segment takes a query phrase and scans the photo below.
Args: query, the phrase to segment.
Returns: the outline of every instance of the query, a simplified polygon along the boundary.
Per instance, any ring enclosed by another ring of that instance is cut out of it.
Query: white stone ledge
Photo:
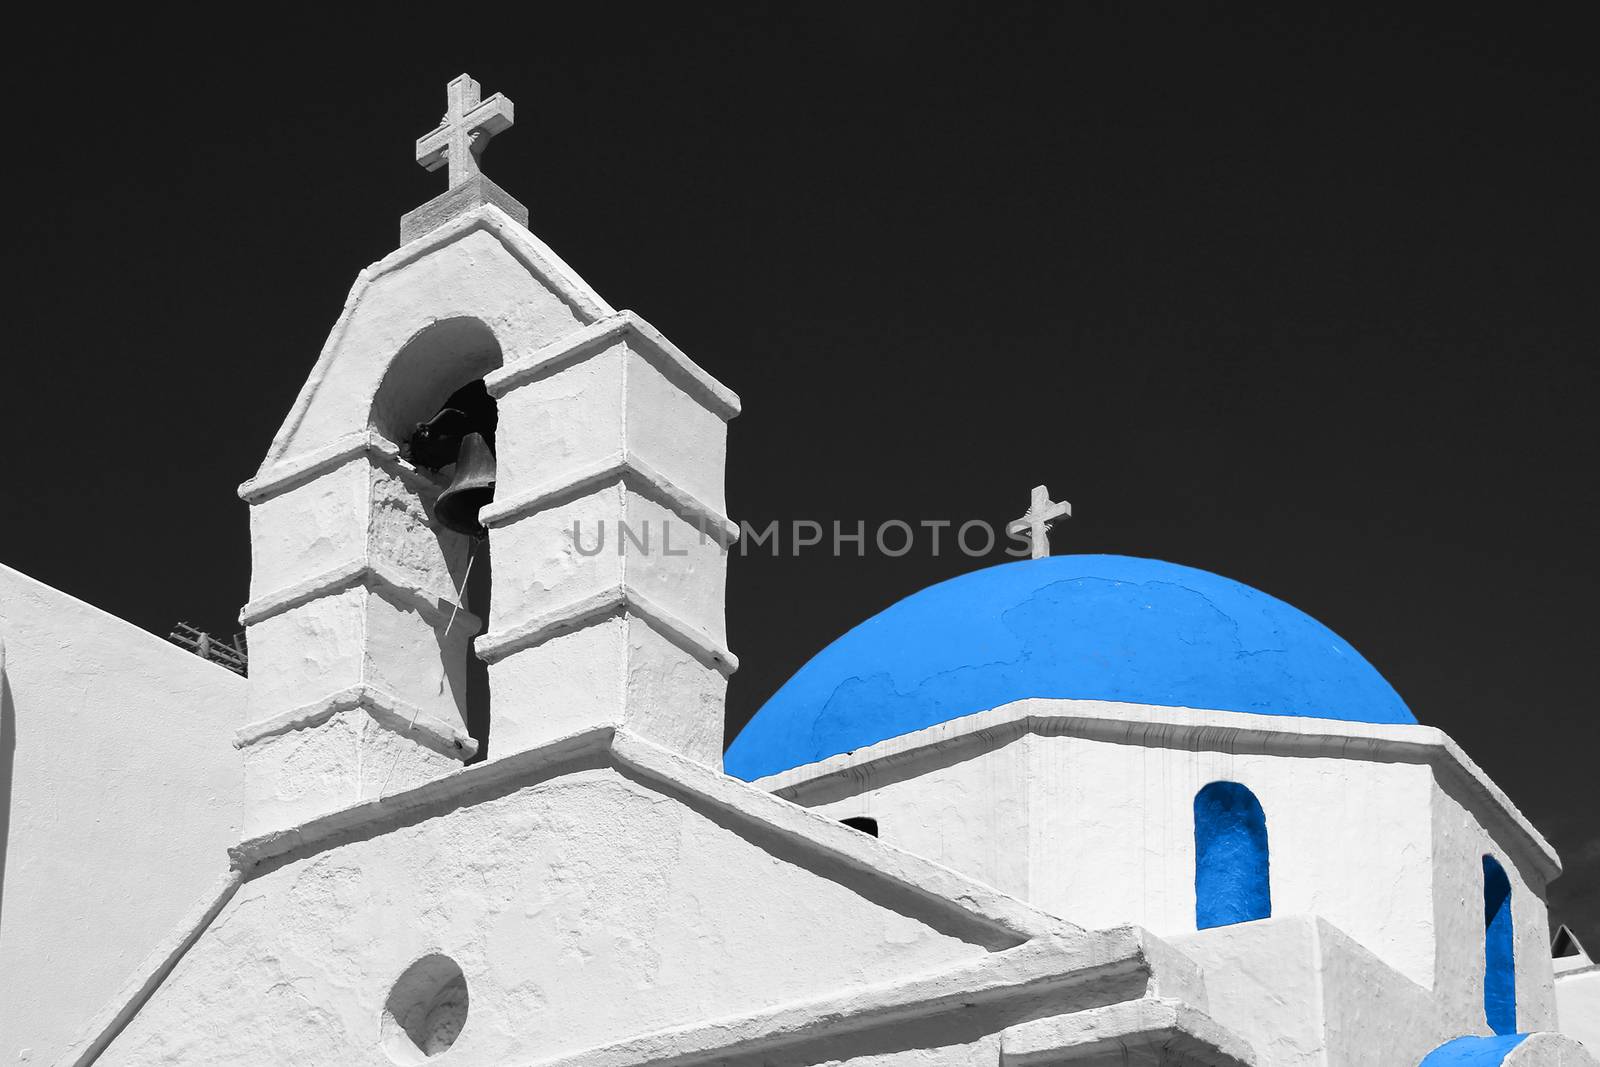
[[[1137,940],[1121,936],[1126,927],[1071,944],[1049,936],[981,958],[896,982],[857,987],[824,997],[742,1015],[662,1030],[567,1055],[534,1061],[528,1067],[675,1067],[737,1059],[755,1062],[780,1050],[793,1053],[811,1041],[835,1041],[847,1035],[889,1025],[904,1026],[958,1012],[979,1010],[1023,997],[1060,1000],[1077,992],[1090,996],[1148,970]]]
[[[181,959],[233,897],[244,879],[239,870],[228,870],[175,928],[150,952],[107,1004],[90,1022],[83,1032],[55,1062],[55,1067],[86,1067],[97,1059],[148,1001]]]
[[[958,718],[757,780],[751,784],[792,800],[815,790],[850,783],[864,787],[872,774],[892,768],[900,772],[959,745],[990,746],[1025,734],[1060,735],[1144,746],[1288,756],[1312,756],[1431,765],[1444,784],[1465,796],[1516,857],[1527,862],[1547,881],[1559,876],[1562,867],[1555,851],[1508,797],[1444,731],[1418,724],[1385,724],[1088,700],[1029,698]]]
[[[363,709],[378,723],[397,733],[414,735],[443,754],[465,761],[476,753],[479,744],[460,728],[429,714],[389,693],[371,685],[362,684],[345,689],[312,703],[243,727],[235,733],[234,748],[242,749],[268,738],[292,731],[314,727],[328,720],[341,711]]]
[[[657,330],[634,312],[624,310],[597,321],[487,375],[484,380],[490,394],[498,399],[518,387],[552,374],[599,352],[614,339],[626,334],[638,343],[638,351],[710,411],[727,421],[740,413],[739,397],[708,373]]]
[[[297,457],[275,463],[238,487],[238,496],[247,503],[257,504],[342,466],[350,460],[362,455],[400,477],[425,497],[436,494],[443,486],[400,457],[400,447],[376,431],[367,430],[347,435],[328,445]]]
[[[455,612],[457,623],[481,630],[482,620],[457,604],[428,590],[380,562],[367,560],[352,560],[312,577],[246,603],[239,616],[242,625],[251,626],[320,598],[360,585],[364,585],[401,607],[416,611],[433,625],[446,620]]]
[[[645,496],[668,508],[726,548],[738,539],[741,527],[733,520],[674,483],[630,450],[625,450],[619,455],[563,476],[558,480],[506,499],[494,501],[480,509],[479,522],[491,529],[504,527],[528,516],[575,499],[597,489],[620,480]]]
[[[1001,1036],[1000,1067],[1042,1067],[1049,1064],[1085,1061],[1106,1062],[1099,1057],[1121,1058],[1128,1051],[1145,1051],[1162,1056],[1161,1062],[1206,1064],[1212,1067],[1255,1067],[1257,1061],[1253,1047],[1199,1010],[1178,1000],[1149,997],[1028,1022],[1005,1029]]]
[[[491,664],[521,650],[535,646],[552,638],[625,613],[639,618],[676,645],[726,676],[737,671],[738,658],[705,630],[677,616],[627,584],[615,585],[502,630],[484,634],[475,641],[475,650],[480,658]]]

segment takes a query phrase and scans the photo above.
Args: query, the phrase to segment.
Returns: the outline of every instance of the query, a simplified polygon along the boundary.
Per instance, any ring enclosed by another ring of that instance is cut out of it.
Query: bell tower
[[[526,212],[478,170],[485,142],[512,122],[512,103],[499,94],[485,101],[465,74],[451,83],[444,124],[417,142],[419,163],[449,167],[450,189],[402,220],[402,247],[362,271],[310,375],[257,474],[239,488],[251,511],[251,598],[241,614],[250,641],[250,722],[236,737],[246,768],[246,837],[273,831],[461,769],[479,749],[469,730],[472,660],[487,664],[489,760],[587,729],[623,726],[720,770],[725,682],[737,663],[725,646],[725,554],[738,529],[724,513],[725,422],[738,413],[738,398],[636,314],[615,311],[525,226]],[[495,423],[451,432],[446,402],[474,391],[498,407]],[[480,618],[466,594],[493,559],[490,618]]]

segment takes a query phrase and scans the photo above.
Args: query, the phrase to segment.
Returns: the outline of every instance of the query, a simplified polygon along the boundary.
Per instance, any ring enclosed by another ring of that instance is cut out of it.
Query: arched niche
[[[1482,859],[1484,912],[1484,1012],[1487,1023],[1496,1034],[1505,1035],[1517,1033],[1514,946],[1512,914],[1512,887],[1503,866],[1492,856],[1484,855]]]
[[[1264,810],[1254,793],[1240,783],[1219,780],[1203,787],[1194,798],[1196,929],[1205,929],[1271,917],[1269,845]]]
[[[420,1064],[449,1050],[455,1043],[467,1022],[469,1007],[469,994],[464,974],[455,960],[441,954],[429,954],[408,967],[395,982],[386,999],[380,1023],[380,1035],[383,1049],[394,1063],[406,1066]]]

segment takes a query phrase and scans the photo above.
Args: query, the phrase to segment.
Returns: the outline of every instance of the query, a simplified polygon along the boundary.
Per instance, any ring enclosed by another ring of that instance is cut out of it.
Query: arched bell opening
[[[368,426],[400,449],[401,458],[419,475],[417,493],[448,574],[455,601],[466,614],[486,624],[489,614],[493,581],[487,532],[477,520],[478,510],[494,497],[497,406],[484,387],[483,376],[502,365],[501,349],[491,330],[477,319],[459,318],[437,322],[414,337],[393,359],[375,397]],[[452,689],[468,734],[479,743],[473,763],[487,756],[491,722],[487,666],[472,652],[472,635],[453,631],[453,627],[474,625],[469,621],[448,620],[438,635],[443,682]]]
[[[390,363],[377,390],[369,418],[369,426],[391,442],[403,445],[418,424],[430,419],[458,389],[480,379],[503,364],[501,348],[491,329],[475,318],[452,318],[433,323],[409,340]]]

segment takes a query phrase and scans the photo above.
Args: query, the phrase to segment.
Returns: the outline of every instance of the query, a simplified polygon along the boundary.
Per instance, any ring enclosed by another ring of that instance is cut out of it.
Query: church
[[[1017,528],[1032,557],[973,571],[915,593],[840,636],[783,685],[723,752],[725,688],[738,663],[724,618],[726,560],[742,531],[724,508],[726,429],[740,398],[633,311],[616,310],[527,228],[527,210],[480,170],[482,148],[514,121],[513,103],[463,75],[449,83],[445,120],[417,142],[417,162],[448,175],[447,191],[401,219],[399,248],[361,271],[303,388],[240,497],[248,507],[252,554],[245,677],[0,566],[0,841],[0,1062],[65,1067],[242,1064],[505,1067],[1205,1065],[1209,1067],[1572,1067],[1600,1063],[1600,969],[1566,931],[1550,944],[1545,896],[1561,862],[1534,824],[1444,731],[1426,725],[1353,646],[1295,607],[1219,575],[1153,559],[1049,554],[1048,519],[1068,513],[1041,486]]]

